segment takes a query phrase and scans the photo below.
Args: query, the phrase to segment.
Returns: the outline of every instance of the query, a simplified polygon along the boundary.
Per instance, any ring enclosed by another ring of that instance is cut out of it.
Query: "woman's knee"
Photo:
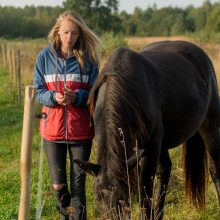
[[[54,184],[52,185],[55,190],[60,190],[65,186],[64,182],[63,184]]]

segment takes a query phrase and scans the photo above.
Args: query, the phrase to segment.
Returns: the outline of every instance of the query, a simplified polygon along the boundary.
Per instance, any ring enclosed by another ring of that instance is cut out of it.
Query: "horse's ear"
[[[76,158],[73,162],[77,164],[83,171],[91,175],[96,176],[97,176],[99,172],[101,167],[100,166],[99,164],[95,164],[90,162],[77,159]]]
[[[138,153],[136,153],[129,158],[128,161],[128,166],[130,170],[136,167],[137,166],[137,162],[140,161],[140,160],[143,155],[145,151],[144,149],[138,149],[137,152]]]

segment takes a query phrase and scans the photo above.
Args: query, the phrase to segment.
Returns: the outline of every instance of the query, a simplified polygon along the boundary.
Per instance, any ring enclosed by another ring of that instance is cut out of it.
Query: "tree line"
[[[128,36],[165,36],[191,34],[199,34],[209,38],[213,36],[220,36],[220,2],[212,3],[208,0],[204,1],[200,7],[195,7],[191,5],[185,8],[171,7],[158,8],[156,4],[144,9],[137,7],[134,9],[133,13],[130,14],[125,11],[118,12],[119,0],[86,0],[82,1],[76,0],[65,0],[62,7],[30,6],[26,6],[23,8],[16,8],[11,6],[3,7],[0,6],[0,37],[9,38],[38,38],[47,36],[57,17],[62,11],[69,9],[77,11],[85,20],[90,27],[97,33],[101,35],[105,32],[112,32],[115,34],[122,34]]]

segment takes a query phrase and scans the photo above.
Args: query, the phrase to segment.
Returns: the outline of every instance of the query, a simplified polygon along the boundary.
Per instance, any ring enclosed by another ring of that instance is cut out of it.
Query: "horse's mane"
[[[104,74],[99,74],[96,80],[95,81],[93,86],[90,92],[90,94],[88,98],[87,104],[89,108],[89,112],[91,116],[92,116],[95,110],[95,107],[96,103],[99,90],[101,86],[106,80],[106,75]]]
[[[126,72],[122,72],[122,60],[125,53],[131,50],[119,49],[110,59],[104,67],[96,81],[91,91],[88,103],[90,107],[90,112],[93,113],[95,109],[95,105],[100,87],[106,81],[106,87],[104,105],[104,120],[106,136],[107,153],[106,157],[105,164],[114,173],[117,178],[119,178],[125,182],[127,182],[127,175],[125,163],[126,162],[125,153],[126,148],[127,159],[135,153],[135,148],[141,147],[146,140],[146,117],[143,112],[140,97],[138,93],[138,86],[126,79]],[[103,149],[98,149],[101,155]]]

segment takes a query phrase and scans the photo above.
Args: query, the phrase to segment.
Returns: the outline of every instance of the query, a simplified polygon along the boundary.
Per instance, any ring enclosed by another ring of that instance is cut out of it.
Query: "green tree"
[[[122,33],[127,36],[134,35],[135,35],[136,31],[136,26],[133,22],[131,18],[131,14],[130,16],[126,11],[122,11],[119,15],[119,17],[121,21],[121,33]]]
[[[99,0],[85,0],[81,1],[77,0],[65,0],[67,1],[63,2],[63,5],[65,9],[73,10],[77,12],[85,19],[89,18],[91,15],[91,11],[93,4],[95,7],[99,7],[101,1]]]
[[[192,7],[188,7],[186,10],[187,14],[190,21],[193,21],[194,31],[200,32],[198,31],[203,31],[206,25],[207,19],[212,9],[212,5],[209,0],[203,3],[201,7],[196,8]],[[192,25],[192,22],[191,23]]]
[[[65,9],[68,9],[73,10],[79,13],[90,27],[92,27],[97,33],[101,33],[107,31],[112,31],[116,32],[120,30],[119,25],[120,27],[120,19],[117,15],[118,7],[118,0],[107,0],[103,1],[99,0],[86,0],[82,1],[76,0],[66,0],[63,4]]]
[[[220,4],[218,4],[211,12],[207,19],[207,21],[205,29],[208,33],[216,33],[220,32]]]
[[[179,35],[183,34],[186,30],[185,24],[185,20],[183,14],[180,14],[176,16],[175,22],[172,27],[171,30],[171,35]]]

